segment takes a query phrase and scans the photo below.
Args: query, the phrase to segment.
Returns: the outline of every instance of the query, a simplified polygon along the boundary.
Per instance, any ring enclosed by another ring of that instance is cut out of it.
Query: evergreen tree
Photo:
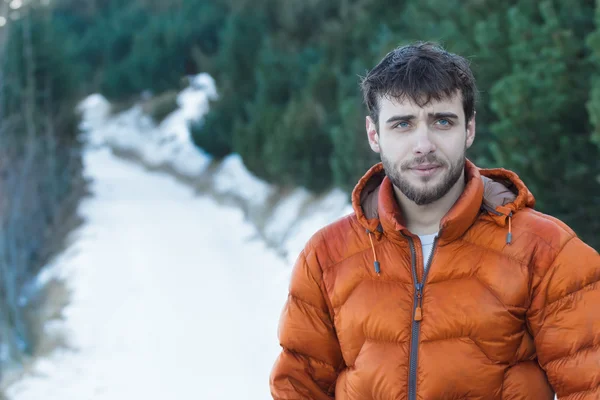
[[[596,72],[600,70],[600,2],[597,2],[594,19],[595,23],[595,30],[588,35],[587,44],[592,53],[590,59],[595,70],[595,72],[592,77],[592,87],[589,100],[586,105],[589,116],[593,129],[592,140],[600,147],[600,73]],[[597,178],[598,183],[600,184],[600,173]]]
[[[249,117],[249,101],[254,95],[256,88],[255,76],[257,58],[262,41],[265,37],[264,24],[264,15],[258,10],[243,10],[232,14],[228,17],[219,35],[220,48],[218,52],[211,57],[200,51],[208,72],[218,81],[220,94],[219,99],[211,104],[211,111],[202,124],[195,126],[193,138],[196,144],[202,145],[216,138],[220,142],[214,146],[210,145],[201,146],[206,149],[215,149],[214,156],[221,157],[232,151],[238,151],[242,148],[240,155],[259,145],[256,141],[249,143],[250,147],[246,151],[239,142],[234,150],[235,136],[244,140],[244,132],[247,128]]]
[[[510,69],[492,86],[490,104],[497,118],[490,127],[499,150],[496,154],[496,163],[519,172],[538,199],[537,207],[564,220],[586,239],[593,242],[600,227],[600,208],[597,203],[600,198],[600,187],[594,179],[600,172],[600,152],[590,144],[590,124],[584,105],[588,96],[591,71],[583,39],[592,29],[592,5],[584,1],[567,3],[544,1],[538,4],[522,1],[508,11]]]

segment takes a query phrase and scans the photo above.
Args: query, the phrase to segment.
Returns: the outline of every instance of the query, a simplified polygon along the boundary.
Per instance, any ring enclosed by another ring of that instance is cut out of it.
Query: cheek
[[[466,147],[466,137],[463,135],[457,135],[451,138],[449,137],[443,138],[439,142],[437,148],[443,155],[449,159],[456,159],[460,157],[465,151]]]
[[[385,136],[380,138],[380,145],[381,151],[386,153],[386,155],[390,155],[403,156],[405,153],[410,152],[410,144],[407,140],[403,140],[396,137]]]

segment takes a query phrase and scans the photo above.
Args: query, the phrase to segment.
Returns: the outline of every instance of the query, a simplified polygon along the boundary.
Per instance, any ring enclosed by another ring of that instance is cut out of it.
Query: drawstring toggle
[[[512,242],[512,217],[513,213],[511,211],[510,214],[508,216],[508,231],[506,239],[506,244],[511,244]]]
[[[375,249],[372,238],[372,232],[368,230],[367,231],[372,249],[374,258],[374,269],[378,276],[380,273],[380,264],[377,258],[376,254]]]

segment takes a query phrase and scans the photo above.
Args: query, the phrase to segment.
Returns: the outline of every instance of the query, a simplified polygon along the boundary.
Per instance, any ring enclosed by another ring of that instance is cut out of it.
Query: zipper
[[[422,319],[422,303],[423,289],[437,245],[439,233],[434,240],[432,249],[424,268],[423,278],[421,282],[418,281],[416,257],[416,252],[413,238],[408,236],[411,252],[411,263],[413,280],[415,287],[413,314],[413,318],[411,332],[411,343],[409,369],[409,400],[416,400],[416,383],[418,359],[418,348],[420,332],[420,326]]]

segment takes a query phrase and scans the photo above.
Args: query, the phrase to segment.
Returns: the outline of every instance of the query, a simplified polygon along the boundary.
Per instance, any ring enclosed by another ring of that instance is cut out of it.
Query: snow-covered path
[[[72,350],[58,351],[49,358],[37,362],[33,372],[9,388],[7,395],[11,400],[164,399],[269,399],[268,375],[279,350],[276,334],[279,315],[287,294],[290,267],[268,249],[256,238],[254,228],[245,222],[241,211],[216,204],[213,200],[194,194],[192,190],[165,175],[150,173],[138,166],[115,158],[105,149],[88,151],[85,156],[86,172],[93,180],[91,197],[83,201],[79,210],[86,222],[75,234],[74,242],[53,264],[49,272],[66,277],[72,296],[61,327],[67,331]]]

